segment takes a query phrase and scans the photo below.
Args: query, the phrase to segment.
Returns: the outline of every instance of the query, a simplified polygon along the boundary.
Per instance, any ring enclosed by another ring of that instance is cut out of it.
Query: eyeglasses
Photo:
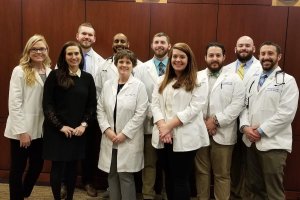
[[[32,48],[31,47],[30,52],[35,53],[40,53],[38,52],[43,53],[47,52],[47,48]]]

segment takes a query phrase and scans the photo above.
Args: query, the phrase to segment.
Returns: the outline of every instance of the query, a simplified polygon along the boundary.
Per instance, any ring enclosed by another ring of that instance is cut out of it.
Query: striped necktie
[[[245,64],[246,63],[241,63],[237,70],[237,73],[241,79],[242,80],[243,80],[245,72],[244,68]]]

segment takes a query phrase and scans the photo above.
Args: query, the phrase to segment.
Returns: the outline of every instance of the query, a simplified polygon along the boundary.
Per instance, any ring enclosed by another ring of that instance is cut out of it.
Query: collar
[[[155,57],[153,57],[153,61],[156,67],[157,66],[158,66],[160,62],[162,62],[166,68],[169,58],[167,57],[165,57],[165,59],[161,61],[161,60],[159,60]]]
[[[222,67],[219,71],[215,72],[210,72],[212,71],[207,68],[207,74],[209,77],[213,77],[218,78],[222,71]]]
[[[252,56],[251,59],[246,62],[244,67],[246,68],[250,66],[252,65],[250,64],[252,64],[254,60],[254,56]],[[242,62],[238,60],[237,61],[237,67],[239,67]]]
[[[81,75],[81,71],[78,67],[78,71],[77,69],[76,73],[73,73],[69,68],[69,74],[72,76],[76,76],[80,77]]]

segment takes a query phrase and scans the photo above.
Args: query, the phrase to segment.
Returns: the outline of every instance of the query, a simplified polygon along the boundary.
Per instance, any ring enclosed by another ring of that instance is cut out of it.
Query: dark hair
[[[169,53],[169,58],[170,58],[168,62],[165,75],[163,80],[159,88],[159,93],[161,94],[166,87],[176,76],[176,74],[171,62],[171,61],[173,54],[173,50],[175,49],[179,50],[183,52],[187,55],[188,61],[187,65],[180,77],[177,77],[177,79],[175,83],[171,86],[175,89],[182,88],[180,87],[185,87],[186,92],[187,91],[192,91],[196,85],[197,75],[197,66],[194,54],[190,47],[187,44],[183,43],[176,43],[171,49]]]
[[[137,59],[135,54],[131,51],[127,49],[124,49],[119,51],[115,54],[114,59],[114,63],[117,67],[118,60],[122,59],[123,58],[128,58],[132,63],[132,64],[134,68],[137,64]]]
[[[171,43],[170,38],[167,34],[163,32],[158,32],[160,33],[157,33],[153,36],[152,43],[155,37],[164,37],[162,36],[166,37],[168,43],[170,44]]]
[[[269,46],[274,46],[276,49],[277,54],[281,54],[281,48],[278,44],[271,41],[266,41],[264,42],[260,45],[259,50],[260,52],[261,47],[266,45]]]
[[[71,41],[69,41],[63,45],[63,47],[59,55],[57,63],[58,70],[57,71],[57,75],[58,85],[66,89],[67,89],[75,84],[69,73],[69,66],[66,60],[66,49],[71,46],[76,46],[78,47],[82,58],[80,64],[79,63],[79,67],[82,71],[84,64],[84,58],[82,50],[80,46],[77,42]]]
[[[208,49],[211,47],[217,47],[221,48],[223,56],[224,54],[225,56],[225,48],[223,44],[216,42],[211,42],[207,44],[206,49],[206,54],[207,56]]]

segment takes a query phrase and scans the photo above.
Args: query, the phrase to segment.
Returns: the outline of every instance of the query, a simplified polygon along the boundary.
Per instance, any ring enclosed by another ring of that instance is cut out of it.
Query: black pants
[[[67,162],[63,161],[52,161],[52,164],[50,176],[50,183],[53,195],[55,200],[60,200],[60,196],[61,184],[62,177],[64,174],[65,179],[65,183],[67,188],[67,200],[72,200],[74,192],[76,181],[77,165],[77,161],[71,161]]]
[[[92,121],[91,121],[88,127],[86,132],[87,136],[86,146],[85,153],[85,157],[86,158],[81,161],[82,173],[82,181],[83,185],[88,184],[93,184],[96,172],[98,169],[98,165],[100,142],[101,132],[97,121],[96,119]]]
[[[27,148],[20,147],[20,140],[10,139],[11,162],[9,178],[9,182],[10,198],[12,200],[22,200],[26,197],[29,197],[36,182],[43,167],[42,151],[43,147],[43,141],[41,138],[39,139],[32,140],[31,145]],[[28,170],[23,179],[23,175],[28,159]]]
[[[165,144],[164,148],[158,150],[158,158],[162,165],[163,169],[165,173],[165,179],[166,191],[168,200],[190,200],[190,175],[191,175],[194,163],[194,159],[197,151],[196,150],[192,151],[182,152],[173,152],[173,144]]]

